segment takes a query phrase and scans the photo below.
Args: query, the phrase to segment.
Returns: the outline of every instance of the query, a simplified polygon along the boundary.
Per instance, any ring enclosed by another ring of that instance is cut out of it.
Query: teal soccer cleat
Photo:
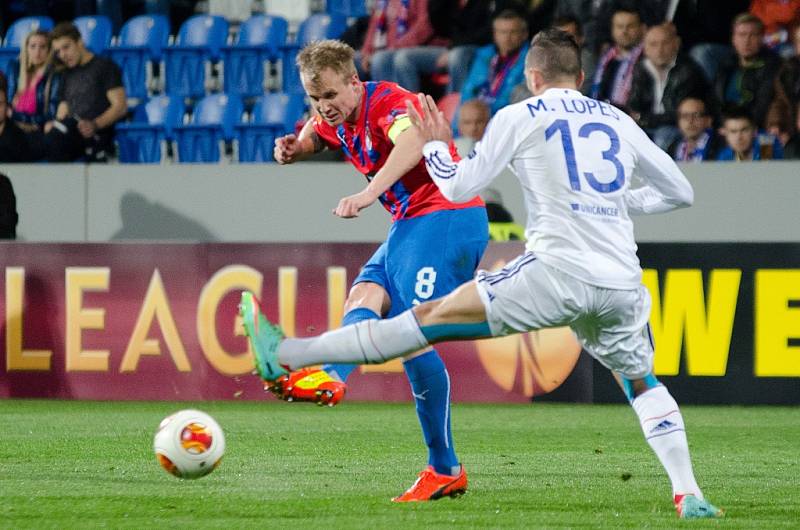
[[[716,507],[707,501],[699,499],[693,495],[684,495],[676,505],[676,509],[680,518],[685,519],[717,518],[724,517],[724,511]]]
[[[280,343],[285,337],[280,327],[269,322],[261,312],[256,297],[250,291],[243,291],[241,295],[241,301],[239,305],[239,313],[242,318],[244,329],[252,348],[256,369],[259,375],[264,380],[270,382],[290,373],[280,365],[277,358],[277,349]]]

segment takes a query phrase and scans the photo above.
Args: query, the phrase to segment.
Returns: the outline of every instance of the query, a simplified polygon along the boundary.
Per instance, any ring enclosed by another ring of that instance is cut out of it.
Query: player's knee
[[[416,316],[418,323],[422,326],[437,324],[441,322],[442,313],[440,300],[433,300],[435,301],[428,302],[418,305],[413,308],[414,315]]]
[[[353,286],[350,291],[344,305],[345,314],[357,308],[367,308],[382,316],[389,312],[391,302],[387,292],[381,285],[373,282],[360,282]]]

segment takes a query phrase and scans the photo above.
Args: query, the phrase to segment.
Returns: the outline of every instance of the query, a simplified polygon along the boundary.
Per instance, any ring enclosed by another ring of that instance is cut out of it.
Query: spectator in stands
[[[490,117],[490,108],[485,102],[479,99],[472,99],[462,104],[459,109],[458,122],[458,136],[454,141],[460,155],[463,157],[467,156],[472,150],[474,146],[482,137],[488,124]]]
[[[580,22],[574,17],[570,15],[559,17],[553,21],[553,26],[574,36],[577,43],[582,49],[582,61],[584,56],[583,51],[584,39]],[[533,96],[527,86],[527,82],[523,80],[513,90],[510,102],[515,103]],[[585,77],[588,78],[588,74],[584,68]],[[590,83],[584,82],[584,88]]]
[[[35,158],[39,159],[44,157],[44,134],[52,128],[52,123],[55,118],[59,101],[58,97],[61,84],[61,76],[50,59],[50,39],[48,31],[36,30],[27,35],[20,50],[19,64],[11,69],[16,77],[14,84],[16,91],[12,101],[13,119],[27,135]]]
[[[800,24],[800,0],[752,0],[749,11],[753,15],[759,18],[764,25],[764,43],[766,47],[782,55],[784,51],[788,56],[793,52],[790,40],[790,32]]]
[[[727,0],[723,2],[716,0],[684,0],[679,2],[674,21],[683,42],[684,49],[689,51],[689,55],[696,61],[706,76],[706,80],[713,86],[720,65],[725,63],[734,57],[734,52],[731,46],[731,30],[733,21],[738,15],[747,10],[750,4],[750,0]]]
[[[644,56],[635,67],[633,77],[629,108],[631,115],[660,148],[665,150],[680,134],[676,122],[676,110],[680,101],[690,96],[708,101],[710,89],[700,69],[693,60],[679,53],[681,41],[673,24],[661,24],[650,28],[644,36]]]
[[[769,110],[765,122],[765,129],[767,133],[777,137],[781,144],[785,146],[794,131],[794,106],[790,106],[785,109],[781,109],[779,105],[772,105]]]
[[[768,134],[759,134],[753,119],[747,110],[741,107],[732,107],[724,114],[722,131],[727,144],[720,152],[717,160],[724,161],[753,161],[783,158],[783,150],[781,144],[775,136]]]
[[[773,104],[781,106],[778,110],[779,112],[790,113],[790,109],[799,104],[800,104],[800,24],[793,31],[794,55],[784,61],[778,73],[775,88],[775,96]]]
[[[44,138],[48,161],[73,161],[85,156],[90,161],[105,161],[113,151],[114,124],[126,115],[127,110],[125,93],[120,68],[109,59],[95,55],[86,48],[77,28],[71,22],[64,22],[57,25],[51,34],[54,52],[64,67],[62,88],[54,126]]]
[[[468,76],[462,87],[461,94],[462,103],[475,98],[482,100],[489,106],[492,114],[509,103],[512,91],[524,78],[525,55],[529,46],[527,24],[524,18],[516,11],[508,9],[499,13],[492,22],[494,43],[478,49]]]
[[[34,160],[26,135],[14,121],[10,119],[10,110],[7,99],[7,83],[4,75],[0,84],[0,163],[30,162]]]
[[[643,47],[641,42],[644,30],[644,26],[639,13],[635,8],[624,6],[615,8],[611,20],[611,29],[614,45],[610,48],[600,57],[595,71],[590,94],[593,98],[610,102],[618,107],[626,107],[631,93],[634,69],[642,54]]]
[[[374,80],[383,80],[396,81],[397,77],[394,68],[394,61],[396,50],[420,46],[446,46],[446,40],[436,36],[428,18],[428,0],[377,0],[370,19],[364,44],[356,58],[356,65],[359,69],[359,76],[365,79],[367,75]]]
[[[597,59],[610,37],[609,31],[612,13],[616,0],[559,0],[556,5],[554,13],[554,26],[559,27],[555,22],[564,17],[572,17],[578,21],[583,35],[583,42],[581,46],[581,58],[585,79],[582,92],[589,96],[595,71]]]
[[[429,0],[428,5],[429,18],[435,34],[448,40],[450,48],[439,46],[423,46],[399,50],[395,56],[394,67],[398,84],[412,91],[419,91],[421,76],[447,70],[449,77],[447,93],[459,92],[469,70],[471,62],[477,48],[490,43],[492,38],[491,18],[492,12],[490,3],[482,0]]]
[[[755,124],[759,127],[764,127],[766,115],[774,95],[774,84],[781,62],[780,58],[763,46],[764,26],[760,19],[749,13],[745,13],[735,17],[733,25],[732,42],[736,54],[735,61],[720,67],[719,75],[716,81],[716,90],[718,99],[725,104],[750,108]]]
[[[720,137],[712,127],[712,118],[707,110],[705,102],[699,98],[691,96],[680,101],[677,108],[677,123],[681,136],[668,147],[667,151],[676,161],[685,162],[692,162],[712,160],[716,160],[719,152],[725,145],[725,139]]]
[[[796,106],[793,113],[794,121],[794,133],[787,142],[784,147],[784,158],[787,159],[796,160],[800,159],[800,106]]]

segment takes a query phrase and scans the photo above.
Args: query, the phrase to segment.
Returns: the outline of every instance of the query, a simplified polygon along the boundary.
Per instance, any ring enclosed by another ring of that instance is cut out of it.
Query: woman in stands
[[[13,85],[17,89],[12,101],[13,118],[27,135],[33,152],[44,154],[43,134],[51,128],[59,101],[58,94],[61,81],[60,73],[51,59],[51,44],[48,32],[38,29],[28,34],[20,51],[18,68],[15,69],[15,79]]]

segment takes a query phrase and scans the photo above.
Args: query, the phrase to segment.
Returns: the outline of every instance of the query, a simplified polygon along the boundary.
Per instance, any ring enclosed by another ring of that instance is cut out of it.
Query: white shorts
[[[605,366],[629,379],[638,379],[652,373],[654,348],[648,321],[651,305],[650,294],[643,285],[631,290],[620,290],[598,287],[584,282],[542,262],[531,252],[521,255],[498,272],[478,271],[476,279],[479,294],[485,307],[488,323],[494,336],[499,336],[547,328],[569,326],[576,334],[584,349]]]

